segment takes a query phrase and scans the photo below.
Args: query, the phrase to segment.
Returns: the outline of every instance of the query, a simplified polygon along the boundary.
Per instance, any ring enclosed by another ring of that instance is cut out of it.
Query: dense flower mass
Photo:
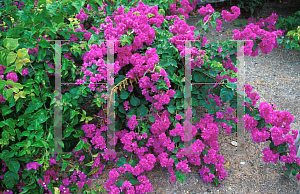
[[[229,12],[225,10],[222,11],[222,17],[226,22],[230,22],[236,19],[240,14],[240,8],[236,6],[232,6],[231,9],[231,11],[234,13],[232,14]]]
[[[67,44],[62,46],[63,56],[62,74],[64,79],[75,80],[76,88],[69,86],[62,90],[63,116],[67,121],[62,124],[64,149],[68,146],[79,165],[73,164],[74,160],[56,153],[50,158],[27,157],[25,165],[18,160],[11,160],[22,165],[18,171],[19,181],[12,190],[22,192],[21,187],[28,185],[28,181],[21,179],[29,174],[43,173],[36,179],[39,187],[47,193],[71,193],[86,190],[93,181],[87,176],[100,177],[105,167],[103,160],[115,162],[104,187],[110,193],[152,193],[153,187],[144,173],[153,169],[157,161],[160,166],[168,168],[171,183],[183,181],[185,172],[191,172],[191,164],[199,167],[199,173],[205,183],[215,183],[218,187],[227,175],[223,165],[224,157],[218,154],[219,148],[218,138],[220,126],[228,134],[234,133],[237,128],[238,118],[232,115],[237,109],[236,90],[218,83],[212,86],[200,86],[192,91],[192,106],[187,107],[184,100],[186,93],[182,83],[185,72],[185,57],[189,55],[193,81],[205,82],[238,81],[235,76],[238,71],[234,58],[240,54],[230,42],[210,44],[196,27],[187,25],[186,20],[190,11],[194,9],[198,1],[176,0],[174,4],[165,3],[164,6],[169,4],[170,10],[158,10],[160,6],[150,6],[140,1],[131,8],[115,7],[113,2],[104,2],[102,7],[97,7],[93,2],[84,6],[73,2],[65,12],[74,11],[74,16],[81,22],[76,26],[59,29],[58,33],[64,37],[69,36]],[[28,139],[15,145],[27,146],[31,143],[34,148],[52,147],[48,142],[52,133],[41,131],[48,123],[44,113],[39,107],[52,107],[42,102],[53,94],[47,91],[41,99],[40,89],[47,90],[51,85],[56,68],[47,51],[46,57],[42,56],[49,38],[44,36],[32,38],[40,45],[33,44],[28,51],[31,61],[42,59],[38,65],[23,65],[18,72],[8,66],[0,65],[1,88],[4,92],[0,96],[3,118],[6,117],[4,129],[15,126],[10,116],[11,111],[25,113],[20,116],[17,125],[21,128],[14,132],[19,141],[23,137]],[[279,160],[289,165],[300,165],[295,140],[300,138],[297,130],[290,130],[295,117],[286,111],[276,111],[276,106],[264,102],[255,107],[260,98],[250,85],[244,85],[247,101],[242,104],[246,112],[243,119],[245,129],[250,131],[253,141],[257,143],[271,140],[271,145],[263,150],[263,162],[275,162]],[[233,40],[247,40],[244,50],[245,55],[257,56],[259,47],[265,55],[278,46],[277,39],[283,32],[274,28],[278,16],[274,13],[270,17],[248,25],[242,30],[233,30]],[[231,22],[240,15],[240,9],[235,6],[231,7],[231,13],[223,9],[221,19],[217,19],[218,14],[210,4],[199,8],[199,14],[205,16],[203,22],[214,27],[216,31],[221,31],[222,21]],[[111,93],[115,92],[115,120],[109,120],[107,100],[113,99],[114,95],[106,93],[108,87],[96,85],[100,82],[106,82],[110,85],[115,85]],[[93,101],[100,110],[94,112],[86,109],[89,105],[82,103],[88,94],[95,94]],[[196,119],[194,106],[203,105],[208,111],[204,118]],[[2,135],[3,142],[13,149],[12,136],[4,131]],[[11,170],[11,164],[2,161],[1,179],[6,179],[4,174]],[[114,146],[122,148],[126,157],[119,156]],[[75,137],[77,145],[71,147],[66,142]],[[184,40],[191,40],[191,48],[186,48]],[[100,43],[95,40],[97,36],[106,40]],[[13,4],[23,8],[23,2]],[[43,139],[43,134],[47,135],[47,144]],[[33,120],[33,115],[39,115],[39,119]],[[16,51],[18,57],[24,54]],[[7,80],[11,85],[1,83]],[[45,66],[46,72],[39,71]],[[108,59],[113,55],[113,63]],[[109,74],[116,79],[108,79]],[[227,101],[231,105],[225,109]],[[4,193],[14,193],[10,189]],[[167,11],[173,14],[164,16]],[[8,61],[13,58],[11,52]],[[24,118],[33,123],[26,123]],[[300,181],[300,173],[296,178]],[[34,8],[39,4],[35,1]],[[18,82],[23,83],[22,89]],[[22,130],[23,125],[28,131]],[[28,172],[22,174],[25,168]],[[33,137],[35,142],[30,142]],[[5,51],[0,54],[5,55]]]

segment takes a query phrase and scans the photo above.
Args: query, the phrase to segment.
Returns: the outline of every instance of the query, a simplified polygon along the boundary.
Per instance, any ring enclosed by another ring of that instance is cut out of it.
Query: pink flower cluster
[[[95,149],[99,149],[98,148],[102,150],[102,149],[106,148],[106,143],[104,138],[101,134],[101,132],[106,131],[107,131],[107,126],[102,125],[100,129],[99,129],[93,124],[86,124],[82,126],[83,131],[85,132],[85,136],[89,138],[91,138],[91,142],[94,146]]]
[[[19,10],[25,7],[25,6],[24,2],[20,1],[20,5],[18,2],[13,3],[13,5],[18,5],[18,10]],[[12,11],[16,10],[17,9],[12,9]]]
[[[244,85],[245,89],[245,93],[248,95],[246,96],[252,100],[252,103],[251,104],[247,102],[245,102],[245,106],[249,108],[251,106],[249,105],[254,106],[255,106],[258,100],[259,102],[260,98],[258,94],[256,93],[251,93],[253,89],[250,85]]]
[[[280,161],[291,164],[295,162],[296,159],[296,164],[299,165],[300,163],[300,158],[296,158],[297,152],[296,146],[294,145],[292,145],[288,148],[290,151],[288,156],[284,155],[283,154],[280,158]]]
[[[217,141],[217,137],[219,132],[218,127],[218,125],[212,121],[214,120],[212,115],[206,114],[205,113],[205,118],[199,120],[201,121],[197,123],[196,124],[197,129],[200,129],[202,133],[201,136],[203,138],[204,142],[209,144],[215,141]]]
[[[165,109],[159,118],[159,116],[155,114],[153,115],[155,118],[155,122],[151,125],[150,130],[153,134],[154,135],[158,136],[157,137],[162,133],[163,133],[169,128],[170,124],[171,124],[169,119],[170,113],[166,110]]]
[[[279,153],[276,153],[276,150],[270,150],[270,148],[264,148],[263,153],[264,154],[263,161],[267,163],[270,162],[276,163],[277,162],[279,157]]]
[[[188,19],[189,17],[188,13],[194,9],[192,8],[194,7],[190,6],[190,2],[187,0],[183,0],[179,1],[181,3],[181,7],[183,8],[180,8],[176,9],[176,4],[178,1],[176,0],[174,1],[177,2],[172,5],[170,4],[169,3],[170,7],[171,14],[176,14],[177,11],[180,15],[186,16],[185,17],[185,19]]]
[[[134,128],[138,125],[138,121],[136,119],[136,115],[132,116],[128,121],[127,124],[130,129],[130,130],[134,130]],[[127,118],[128,120],[128,117]]]
[[[162,146],[167,148],[168,150],[169,151],[173,151],[175,147],[175,143],[171,141],[170,137],[167,137],[165,133],[161,133],[159,136],[159,141],[160,141]]]
[[[249,18],[248,20],[248,24],[253,23],[256,25],[259,25],[260,29],[261,28],[267,29],[270,33],[271,32],[276,30],[276,24],[278,17],[279,16],[275,13],[272,13],[270,16],[265,19],[263,18],[259,18],[258,20],[256,19]],[[284,33],[286,31],[284,30],[280,30]],[[240,28],[243,29],[243,28],[244,27]]]
[[[153,97],[157,102],[154,102],[154,108],[158,110],[163,110],[164,107],[162,106],[165,104],[169,104],[170,100],[171,97],[172,99],[173,95],[174,97],[175,91],[172,89],[164,93],[158,94]]]
[[[163,152],[159,154],[157,158],[157,160],[161,165],[163,167],[172,167],[174,162],[174,159],[168,158],[169,154],[165,153],[167,152]]]
[[[87,14],[86,15],[84,10],[85,9],[81,8],[80,13],[77,14],[76,17],[78,19],[82,22],[87,21],[89,16]]]
[[[191,172],[190,168],[188,166],[188,160],[182,160],[184,161],[180,161],[176,166],[176,168],[178,171],[181,170],[184,172]]]
[[[125,111],[130,110],[129,101],[125,101],[123,104],[125,109]]]
[[[208,13],[210,15],[214,13],[215,11],[211,5],[212,4],[207,4],[206,6],[202,6],[198,11],[200,15],[206,15]]]
[[[136,139],[141,140],[142,138],[146,139],[147,137],[148,136],[143,134],[142,136],[137,133],[133,132],[135,131],[130,131],[129,133],[125,133],[128,131],[124,130],[124,134],[120,139],[121,141],[124,145],[123,149],[128,151],[129,152],[135,152],[138,156],[143,154],[148,151],[148,148],[143,146],[140,149],[138,145],[137,146],[137,141],[132,142],[134,141],[132,140]]]
[[[145,192],[149,193],[151,192],[153,188],[152,189],[152,185],[149,181],[149,179],[147,179],[145,175],[140,175],[142,176],[138,176],[137,180],[142,184],[135,186],[136,190],[136,193],[147,193]]]
[[[15,84],[18,80],[18,77],[16,73],[12,73],[12,71],[6,75],[7,80],[12,80]]]
[[[266,126],[260,129],[256,128],[258,123],[258,122],[251,117],[247,114],[244,116],[245,126],[246,129],[251,130],[253,141],[257,143],[271,139],[275,147],[286,142],[289,144],[290,153],[289,156],[283,155],[280,158],[281,162],[292,163],[296,160],[296,149],[294,144],[298,133],[296,130],[292,130],[293,135],[289,135],[290,129],[290,124],[294,121],[294,116],[286,111],[275,111],[273,106],[263,101],[259,106],[258,111],[259,109],[260,117],[264,119],[266,124],[271,124],[272,126],[271,128]],[[277,153],[277,150],[271,150],[270,148],[266,148],[263,150],[264,156],[263,161],[268,162],[277,162],[279,158],[279,153]],[[253,90],[250,85],[244,85],[247,95]],[[300,163],[300,159],[295,161]]]
[[[258,55],[258,49],[260,48],[262,53],[267,54],[272,51],[273,48],[277,48],[278,46],[277,39],[279,35],[282,36],[282,31],[279,30],[270,32],[262,29],[257,25],[256,25],[252,23],[248,25],[247,25],[243,31],[238,31],[240,30],[234,29],[232,32],[234,33],[233,38],[235,40],[248,40],[244,49],[245,53],[245,55],[250,55],[254,57]],[[261,40],[261,42],[255,51],[253,51],[253,42],[249,40],[253,39],[251,40],[256,41],[258,36]]]
[[[65,187],[71,185],[71,183],[73,183],[78,182],[76,183],[77,185],[79,190],[82,189],[85,184],[89,185],[90,187],[91,183],[91,179],[90,178],[87,182],[86,180],[87,174],[86,176],[83,172],[75,170],[71,176],[70,175],[71,179],[67,176],[62,180],[63,185],[61,185],[59,186],[59,190],[63,193],[70,194],[70,192],[69,188]],[[58,183],[59,179],[57,176],[57,174],[58,172],[53,171],[55,170],[47,170],[44,172],[43,179],[44,180],[40,179],[38,180],[38,184],[42,184],[41,185],[44,189],[45,190],[49,192],[49,194],[51,194],[53,193],[49,190],[47,185],[51,182],[51,179]],[[80,180],[78,180],[77,176],[78,176]]]
[[[225,10],[223,10],[221,14],[223,19],[227,22],[230,22],[237,18],[240,14],[240,8],[236,6],[232,6],[231,9],[231,11],[234,13],[232,14],[229,12]]]
[[[41,186],[46,190],[48,190],[47,184],[48,185],[50,183],[51,179],[55,181],[56,182],[60,181],[59,180],[59,178],[57,176],[57,172],[56,172],[53,170],[47,170],[44,172],[43,179],[44,180],[40,179],[39,178],[38,183],[42,185]],[[51,192],[50,190],[49,192]]]
[[[41,167],[42,165],[37,162],[29,162],[31,163],[27,163],[26,167],[28,171],[29,170],[31,169],[38,170],[40,165]]]

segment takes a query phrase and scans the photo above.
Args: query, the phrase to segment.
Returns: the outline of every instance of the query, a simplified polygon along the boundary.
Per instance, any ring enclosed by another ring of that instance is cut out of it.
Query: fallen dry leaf
[[[228,161],[223,165],[225,166],[229,166],[229,162]]]

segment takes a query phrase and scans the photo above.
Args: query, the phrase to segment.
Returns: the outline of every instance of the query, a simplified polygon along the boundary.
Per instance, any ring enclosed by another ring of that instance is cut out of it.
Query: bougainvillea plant
[[[212,182],[220,187],[228,172],[223,170],[224,157],[218,154],[219,146],[217,136],[221,128],[228,134],[235,133],[237,126],[237,118],[230,115],[236,110],[238,90],[233,83],[237,81],[237,46],[234,41],[216,42],[209,43],[200,31],[208,31],[210,26],[219,31],[223,22],[231,22],[239,16],[240,8],[233,6],[230,11],[215,12],[211,5],[203,6],[198,12],[206,17],[197,24],[203,27],[199,30],[192,26],[188,26],[183,15],[187,15],[196,2],[183,1],[163,5],[168,8],[159,9],[160,2],[128,2],[131,7],[113,6],[119,2],[57,1],[49,2],[24,0],[25,7],[18,10],[13,6],[5,5],[5,21],[13,21],[14,25],[7,22],[8,26],[0,36],[1,70],[0,94],[1,110],[0,126],[3,130],[0,138],[2,167],[0,177],[6,193],[18,192],[25,193],[75,193],[79,190],[87,190],[91,183],[90,176],[100,177],[105,166],[105,161],[113,161],[117,164],[109,173],[109,178],[103,187],[111,193],[144,193],[152,191],[152,185],[143,173],[152,170],[156,162],[170,171],[170,182],[184,181],[191,164],[199,166],[199,173],[205,182]],[[255,106],[260,97],[252,91],[251,86],[245,85],[245,129],[250,130],[254,142],[271,141],[270,146],[263,150],[265,162],[284,161],[286,170],[293,169],[292,174],[300,180],[300,159],[296,157],[295,142],[298,132],[289,127],[295,118],[288,112],[275,111],[276,107],[265,103]],[[267,31],[254,24],[250,24],[240,31],[234,31],[233,40],[254,40],[244,46],[244,55],[257,56],[259,48],[265,55],[278,46],[277,39],[282,35],[280,31]],[[115,112],[115,138],[110,141],[106,110],[108,97],[106,85],[96,83],[107,82],[108,57],[107,52],[107,40],[118,40],[114,42]],[[190,40],[192,83],[217,83],[214,85],[195,85],[192,89],[192,106],[184,112],[185,44],[183,40]],[[62,86],[62,96],[60,104],[56,100],[54,91],[55,47],[49,40],[67,40],[61,43],[62,60],[61,83],[76,83]],[[65,152],[73,152],[69,154],[54,153],[54,106],[62,106],[62,140],[60,144]],[[208,112],[203,119],[197,119],[194,106],[205,106]],[[122,157],[117,157],[116,151],[107,148],[109,144],[121,147],[124,153]],[[223,111],[226,102],[231,106]],[[185,142],[191,142],[190,146],[185,147]],[[185,128],[189,132],[184,134]],[[194,122],[185,122],[186,119]]]

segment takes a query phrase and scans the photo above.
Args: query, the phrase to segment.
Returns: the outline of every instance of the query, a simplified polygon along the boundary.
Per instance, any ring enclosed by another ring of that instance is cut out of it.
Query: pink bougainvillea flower
[[[26,165],[27,170],[34,169],[34,170],[38,170],[39,166],[43,166],[37,162],[31,162]]]

